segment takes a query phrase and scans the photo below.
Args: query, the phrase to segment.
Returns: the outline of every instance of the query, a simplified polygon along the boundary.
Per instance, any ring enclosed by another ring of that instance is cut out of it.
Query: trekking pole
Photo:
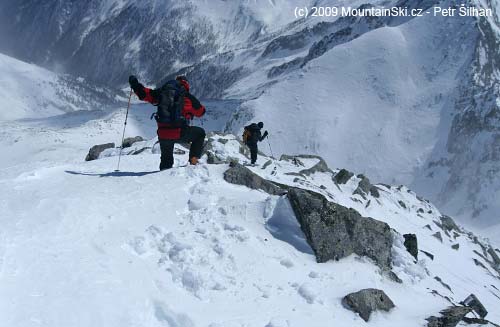
[[[275,158],[273,154],[273,153],[269,140],[269,136],[265,137],[267,138],[267,140],[270,150],[271,154],[271,158],[275,159]]]
[[[117,168],[115,171],[118,172],[119,170],[122,152],[124,139],[125,131],[127,123],[129,110],[131,101],[132,92],[132,88],[131,87],[128,102],[126,114],[123,131],[122,138],[119,155],[118,163]]]

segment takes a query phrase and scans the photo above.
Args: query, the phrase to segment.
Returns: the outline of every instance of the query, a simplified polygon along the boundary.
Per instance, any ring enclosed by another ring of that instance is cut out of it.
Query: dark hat
[[[182,85],[183,85],[185,89],[189,92],[190,88],[189,82],[188,81],[185,75],[178,75],[177,77],[176,75],[176,80]]]

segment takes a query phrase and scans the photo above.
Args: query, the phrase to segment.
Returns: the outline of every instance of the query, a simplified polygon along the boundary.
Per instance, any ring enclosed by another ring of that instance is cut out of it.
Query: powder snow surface
[[[436,224],[440,215],[438,209],[405,187],[396,188],[379,185],[381,197],[353,195],[360,179],[354,176],[346,185],[334,185],[331,173],[316,173],[310,176],[287,175],[317,164],[318,159],[303,159],[301,166],[288,161],[273,160],[264,168],[265,157],[259,157],[260,166],[250,169],[271,180],[320,192],[330,200],[358,210],[362,215],[385,221],[399,233],[417,233],[419,248],[435,255],[433,261],[420,252],[417,264],[404,248],[402,237],[394,232],[393,270],[403,280],[403,284],[393,282],[368,259],[353,255],[341,260],[318,264],[306,242],[286,198],[226,183],[222,178],[227,165],[207,165],[204,158],[199,166],[178,167],[187,161],[186,155],[176,155],[175,169],[157,172],[159,156],[152,140],[145,142],[153,147],[137,155],[124,155],[120,172],[114,172],[118,158],[114,155],[90,162],[82,161],[91,145],[107,142],[119,142],[125,114],[124,108],[107,108],[107,111],[77,112],[27,120],[4,120],[0,122],[2,158],[0,166],[0,315],[0,326],[16,327],[35,326],[162,326],[209,326],[213,327],[254,326],[424,326],[426,317],[436,314],[450,304],[445,296],[456,304],[471,293],[476,294],[489,311],[488,319],[499,323],[500,283],[497,275],[484,259],[474,253],[483,251],[466,233],[448,237]],[[341,300],[346,294],[368,287],[383,289],[397,306],[390,313],[373,313],[368,324],[356,314],[342,307]],[[154,137],[156,127],[148,118],[152,107],[133,104],[126,135]],[[248,160],[239,153],[239,144],[233,136],[214,136],[215,150],[222,156]],[[441,230],[442,242],[431,235]],[[452,289],[435,280],[435,275]],[[460,243],[459,251],[450,247]],[[474,258],[484,267],[474,264]]]

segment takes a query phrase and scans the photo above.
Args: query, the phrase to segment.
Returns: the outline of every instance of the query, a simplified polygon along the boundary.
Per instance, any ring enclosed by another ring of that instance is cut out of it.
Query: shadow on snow
[[[156,173],[160,172],[159,171],[137,172],[132,172],[116,171],[105,173],[95,173],[79,172],[66,170],[65,172],[69,174],[76,175],[90,176],[101,177],[138,177]]]

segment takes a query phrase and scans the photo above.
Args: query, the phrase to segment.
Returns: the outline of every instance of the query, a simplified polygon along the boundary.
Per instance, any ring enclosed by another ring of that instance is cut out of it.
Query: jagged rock
[[[431,235],[436,238],[441,242],[443,242],[443,239],[440,232],[437,232]]]
[[[133,152],[132,151],[132,155],[137,155],[149,149],[151,149],[151,147],[145,147],[140,149],[139,149]],[[175,154],[175,151],[174,152]]]
[[[439,317],[432,316],[426,319],[428,322],[427,327],[454,327],[464,318],[466,314],[470,312],[472,309],[467,307],[461,306],[452,306],[445,309],[440,312],[441,316]]]
[[[378,198],[380,197],[379,188],[373,185],[370,188],[370,193],[373,197]]]
[[[369,191],[371,186],[372,186],[368,178],[361,174],[357,175],[357,177],[361,179],[358,185],[358,189],[359,189],[365,193],[368,194]]]
[[[384,269],[391,269],[391,259],[392,237],[389,226],[385,223],[372,218],[362,217],[356,210],[328,201],[323,195],[307,190],[295,188],[290,188],[288,194],[291,205],[304,233],[316,256],[317,262],[325,262],[331,259],[338,260],[354,253],[371,258],[379,266]]]
[[[485,319],[475,318],[473,318],[465,317],[461,320],[468,324],[473,324],[486,325],[490,323],[491,322]]]
[[[457,244],[455,244],[451,246],[452,248],[453,249],[458,250],[460,245],[458,242]]]
[[[272,160],[267,160],[269,161],[266,161],[262,167],[263,170],[267,168],[268,166],[272,164]]]
[[[348,294],[343,298],[342,303],[346,308],[359,314],[362,319],[368,322],[370,316],[373,311],[383,310],[384,311],[390,311],[395,306],[391,299],[386,295],[384,291],[370,288],[371,289],[364,289],[357,292]]]
[[[486,266],[478,260],[474,258],[473,259],[473,260],[477,267],[478,266],[479,266],[487,270]]]
[[[212,133],[207,134],[207,139],[205,143],[204,148],[203,154],[207,155],[207,164],[222,164],[231,162],[230,158],[226,157],[224,150],[225,145],[230,142],[236,142],[239,146],[239,152],[246,157],[249,158],[250,153],[248,147],[244,145],[241,141],[230,134],[220,133]],[[189,143],[185,148],[188,149],[189,147]],[[261,156],[262,154],[260,151],[259,153]]]
[[[460,228],[459,228],[451,217],[444,215],[440,217],[442,228],[447,231],[450,232],[452,231],[461,232]]]
[[[137,137],[129,137],[124,139],[122,145],[123,148],[131,147],[134,144],[132,143],[143,141],[145,140],[140,136],[135,136]]]
[[[313,158],[314,159],[318,159],[319,161],[317,164],[310,168],[299,171],[299,173],[309,176],[310,175],[317,172],[329,172],[333,173],[331,169],[330,169],[325,161],[322,157],[314,155],[300,155],[296,157],[302,158],[306,158],[309,159]]]
[[[371,194],[373,196],[378,198],[380,195],[377,187],[373,186],[370,182],[368,178],[361,174],[356,177],[361,178],[361,179],[356,190],[352,193],[354,194],[358,194],[365,198],[364,194],[365,195]]]
[[[439,282],[442,286],[446,288],[451,292],[452,292],[452,291],[451,287],[442,280],[439,276],[435,276],[434,279]]]
[[[404,243],[404,245],[408,252],[417,260],[418,260],[418,247],[417,238],[415,234],[404,234],[403,236],[405,240]]]
[[[249,169],[235,162],[231,162],[229,169],[224,172],[224,180],[230,183],[239,185],[243,185],[248,187],[252,189],[261,190],[273,195],[281,195],[286,192],[272,182],[266,180],[254,173]]]
[[[279,161],[287,161],[291,162],[296,166],[300,166],[304,167],[305,166],[302,162],[298,157],[299,156],[295,156],[283,154],[280,158]]]
[[[496,266],[500,266],[500,259],[498,255],[496,253],[494,249],[490,246],[487,251],[490,255],[492,257],[493,261]]]
[[[407,207],[405,203],[401,200],[398,200],[399,205],[403,208],[406,209],[407,209]]]
[[[400,283],[404,283],[403,282],[396,273],[395,273],[391,270],[386,272],[387,277],[393,281],[402,284]]]
[[[207,163],[210,164],[220,164],[225,163],[225,160],[224,160],[217,156],[214,152],[210,151],[206,151],[207,159]]]
[[[433,254],[423,250],[421,250],[419,251],[423,253],[430,258],[432,260],[434,259],[434,255]]]
[[[483,305],[479,300],[474,294],[470,294],[465,300],[460,303],[470,308],[478,314],[481,318],[485,318],[488,313],[488,312]]]
[[[99,155],[105,150],[110,148],[114,148],[116,144],[112,143],[105,143],[107,144],[94,145],[94,146],[90,148],[89,152],[86,157],[85,160],[86,161],[90,161],[98,159]]]
[[[351,172],[345,169],[341,169],[333,178],[334,182],[338,184],[345,184],[350,178],[354,176],[355,175]]]

